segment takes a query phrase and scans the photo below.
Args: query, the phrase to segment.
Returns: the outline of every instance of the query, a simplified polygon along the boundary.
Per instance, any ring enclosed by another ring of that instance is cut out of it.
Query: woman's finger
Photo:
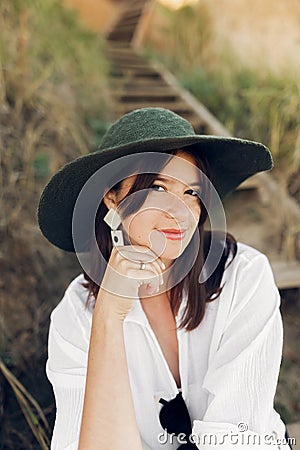
[[[134,279],[138,281],[138,288],[142,285],[147,285],[151,286],[151,292],[148,293],[155,293],[159,292],[160,280],[159,274],[156,273],[151,270],[142,270],[130,269],[127,271],[127,275],[132,279]]]
[[[160,284],[163,284],[163,269],[165,269],[165,265],[157,255],[153,252],[145,247],[139,247],[139,248],[131,246],[122,246],[121,248],[120,255],[136,264],[141,268],[141,263],[147,264],[151,264],[152,267],[156,269],[156,270],[160,275]],[[147,250],[142,252],[140,249]]]
[[[149,249],[149,248],[142,246],[135,246],[131,245],[129,246],[120,246],[119,245],[118,250],[123,256],[127,255],[126,257],[127,259],[131,259],[131,257],[133,261],[154,262],[157,261],[163,269],[164,265],[159,256],[154,251]]]
[[[125,254],[121,255],[120,259],[118,263],[118,267],[121,268],[121,271],[124,272],[129,269],[128,268],[128,264],[130,264],[130,267],[134,270],[136,270],[140,272],[145,272],[145,269],[151,270],[156,274],[159,279],[159,284],[162,285],[164,281],[163,278],[163,272],[161,267],[158,261],[154,261],[148,262],[147,258],[143,260],[141,259],[136,259],[136,256],[133,261],[125,251]]]

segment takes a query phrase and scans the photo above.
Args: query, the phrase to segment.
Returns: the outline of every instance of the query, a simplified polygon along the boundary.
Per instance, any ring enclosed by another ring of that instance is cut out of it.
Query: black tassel
[[[170,434],[174,433],[176,437],[180,434],[184,434],[187,444],[181,444],[177,449],[186,450],[193,450],[197,449],[196,445],[188,441],[188,440],[192,433],[191,421],[187,407],[180,391],[173,400],[167,401],[161,397],[159,401],[163,406],[159,414],[160,423],[164,430],[166,430]]]

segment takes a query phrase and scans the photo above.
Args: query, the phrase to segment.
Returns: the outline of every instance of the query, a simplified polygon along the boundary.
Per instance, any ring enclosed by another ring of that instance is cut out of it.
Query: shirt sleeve
[[[85,306],[81,288],[77,282],[76,287],[71,285],[60,303],[51,314],[48,341],[48,358],[46,367],[47,376],[52,385],[56,404],[56,415],[51,444],[51,450],[77,450],[78,448],[84,400],[91,321],[91,313]],[[141,437],[143,450],[152,450],[147,445]]]
[[[55,397],[56,409],[56,415],[51,444],[51,450],[77,450],[80,430],[83,406],[85,387],[88,347],[84,348],[84,342],[79,342],[71,337],[71,329],[79,331],[76,325],[76,314],[68,302],[67,293],[59,307],[52,313],[49,331],[48,346],[48,360],[46,366],[46,371],[48,378],[52,385]]]
[[[269,429],[273,416],[277,414],[273,409],[273,403],[277,385],[282,354],[283,334],[282,320],[279,308],[280,304],[280,297],[267,256],[260,253],[251,259],[243,258],[243,262],[237,272],[231,305],[222,335],[217,350],[211,360],[202,387],[207,390],[209,395],[207,409],[202,420],[194,420],[192,433],[197,439],[195,443],[199,449],[244,449],[247,441],[251,449],[269,449],[273,436],[269,436],[274,431]]]

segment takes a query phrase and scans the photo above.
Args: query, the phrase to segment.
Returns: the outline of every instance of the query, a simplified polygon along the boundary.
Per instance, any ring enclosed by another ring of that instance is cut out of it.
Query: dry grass
[[[0,371],[8,382],[14,393],[21,409],[28,424],[31,430],[40,446],[44,450],[48,450],[50,442],[47,433],[49,433],[50,429],[49,425],[45,416],[42,410],[37,402],[7,367],[1,359],[0,362]]]
[[[50,312],[59,300],[68,282],[80,270],[77,261],[70,255],[64,255],[46,242],[39,232],[36,220],[36,210],[41,190],[52,173],[65,163],[76,157],[95,149],[109,119],[107,76],[108,65],[104,56],[104,45],[100,38],[85,30],[77,21],[73,13],[64,11],[58,0],[13,1],[3,0],[0,5],[0,191],[0,206],[2,212],[0,222],[0,268],[2,275],[0,284],[1,312],[1,336],[0,351],[2,376],[0,382],[2,392],[0,414],[2,432],[0,438],[0,447],[5,449],[26,448],[48,448],[49,433],[46,426],[46,417],[52,426],[54,409],[52,392],[44,372],[47,350],[47,334]]]

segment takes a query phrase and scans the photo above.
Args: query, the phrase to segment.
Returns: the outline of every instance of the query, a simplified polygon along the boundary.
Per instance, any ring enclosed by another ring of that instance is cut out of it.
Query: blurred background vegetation
[[[107,84],[108,64],[104,56],[103,40],[83,27],[73,13],[64,9],[59,0],[2,0],[0,4],[0,100],[1,204],[0,236],[1,244],[0,262],[1,280],[1,331],[0,354],[2,362],[1,369],[1,421],[0,448],[11,449],[40,448],[32,434],[16,399],[20,402],[28,420],[36,424],[39,416],[38,411],[26,393],[21,391],[11,372],[15,375],[38,401],[52,427],[54,409],[51,389],[45,378],[44,368],[47,350],[46,343],[50,312],[61,296],[66,284],[79,269],[73,256],[57,251],[41,237],[36,221],[36,210],[40,193],[52,173],[71,159],[96,149],[109,121],[109,98]],[[46,441],[39,432],[43,449]],[[15,390],[16,396],[12,395],[12,386]]]
[[[65,163],[76,157],[96,149],[110,121],[109,66],[104,53],[105,43],[102,37],[86,29],[71,10],[64,9],[60,0],[2,0],[0,4],[0,163],[1,201],[0,238],[1,303],[0,380],[0,418],[1,424],[0,449],[23,449],[48,448],[50,434],[46,421],[52,428],[55,408],[51,387],[46,379],[44,370],[47,354],[47,336],[50,312],[57,303],[69,282],[81,270],[75,257],[55,249],[40,234],[36,221],[36,210],[41,190],[53,173]],[[300,80],[290,68],[278,73],[264,67],[251,67],[241,63],[229,47],[216,45],[212,15],[206,1],[175,10],[171,10],[160,4],[155,6],[154,24],[148,34],[144,47],[147,56],[166,65],[191,92],[222,121],[233,135],[264,142],[271,147],[276,163],[274,173],[282,185],[300,202]],[[294,365],[285,360],[286,370],[292,370],[292,377],[287,379],[282,373],[277,398],[278,409],[286,423],[300,418],[300,396]],[[284,401],[288,390],[294,398],[291,404]]]
[[[288,54],[290,62],[283,66],[261,60],[260,49],[263,44],[264,34],[259,41],[253,38],[252,49],[248,45],[247,52],[256,56],[242,59],[235,52],[227,38],[227,30],[217,30],[216,16],[218,12],[218,4],[204,0],[200,0],[194,4],[188,4],[178,9],[171,9],[157,1],[151,28],[148,32],[145,44],[145,52],[152,60],[162,62],[177,78],[183,86],[194,94],[225,126],[235,136],[260,141],[271,148],[275,161],[274,175],[300,203],[300,87],[299,66],[292,65],[293,53]],[[268,17],[256,17],[256,21],[267,22]],[[300,5],[298,5],[297,12],[298,24],[300,20]],[[275,52],[280,43],[274,41]]]

